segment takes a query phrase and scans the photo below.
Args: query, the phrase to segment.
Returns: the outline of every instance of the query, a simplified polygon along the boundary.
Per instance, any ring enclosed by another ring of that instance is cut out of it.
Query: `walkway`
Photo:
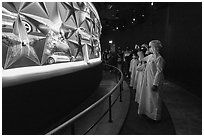
[[[124,81],[123,85],[124,89],[122,92],[122,102],[119,101],[119,97],[113,106],[112,111],[112,121],[114,122],[109,122],[109,113],[106,114],[103,119],[101,119],[99,123],[86,134],[93,135],[114,135],[118,134],[126,117],[128,110],[130,98],[130,93],[128,87],[128,86]],[[103,78],[97,90],[79,106],[74,110],[71,113],[67,118],[67,120],[71,118],[85,109],[94,103],[110,91],[116,84],[116,78],[114,74],[109,72],[110,71],[103,71]],[[75,122],[75,134],[80,135],[85,133],[89,127],[91,127],[95,121],[97,121],[100,116],[108,109],[108,99],[106,99],[103,103],[96,108],[89,112],[81,118]],[[69,126],[56,133],[58,135],[69,135],[70,133],[70,128]],[[112,101],[114,101],[119,94],[118,95],[119,87],[116,92],[113,93],[112,97]]]
[[[177,135],[202,135],[202,100],[196,96],[195,96],[186,90],[179,86],[171,82],[165,82],[165,90],[164,94],[163,99],[165,103],[172,118],[172,119],[176,132]]]
[[[135,97],[135,92],[131,87],[130,89],[131,97],[131,101],[129,110],[126,121],[125,122],[123,125],[123,127],[120,132],[119,134],[122,135],[175,135],[175,131],[174,126],[172,122],[171,117],[169,114],[168,110],[163,102],[162,107],[162,119],[160,123],[157,123],[150,119],[144,115],[138,115],[137,112],[138,108],[138,104],[134,101]],[[129,83],[129,82],[127,79],[126,81]]]
[[[123,89],[123,99],[122,103],[117,100],[112,109],[113,122],[108,122],[108,112],[105,116],[95,127],[88,132],[89,135],[145,135],[176,135],[174,134],[183,135],[202,135],[202,103],[199,98],[194,96],[188,92],[184,89],[170,82],[165,82],[165,90],[163,93],[163,99],[162,120],[160,123],[156,123],[152,120],[143,115],[141,116],[137,115],[138,104],[134,102],[134,98],[135,94],[133,90],[128,86],[128,79],[123,82],[124,91]],[[115,76],[111,73],[104,71],[103,74],[103,79],[101,82],[99,87],[93,95],[88,98],[88,99],[72,112],[73,116],[86,108],[99,99],[111,90],[115,86],[116,82]],[[107,99],[103,104],[98,106],[97,108],[90,112],[85,116],[80,119],[76,124],[76,134],[84,134],[87,128],[90,127],[93,122],[106,110],[108,106]],[[64,134],[62,135],[70,134],[70,129],[68,128],[56,134]],[[112,96],[114,99],[117,95],[116,94]]]
[[[163,102],[162,121],[159,123],[155,123],[151,120],[145,116],[141,116],[137,115],[137,109],[138,105],[134,101],[134,96],[135,94],[132,89],[130,89],[131,95],[131,102],[130,109],[128,113],[127,118],[120,133],[122,135],[152,135],[156,134],[161,135],[169,135],[173,134],[182,135],[201,135],[202,133],[202,103],[201,99],[182,88],[168,81],[166,81],[164,86],[165,86],[163,93]]]

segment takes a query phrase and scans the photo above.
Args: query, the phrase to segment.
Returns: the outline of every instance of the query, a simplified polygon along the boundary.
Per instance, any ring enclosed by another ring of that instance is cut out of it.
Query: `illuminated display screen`
[[[3,2],[2,5],[2,66],[4,70],[6,69],[26,67],[35,66],[41,66],[62,63],[66,63],[83,61],[88,62],[94,59],[101,59],[101,50],[100,43],[101,25],[100,20],[98,14],[96,10],[92,4],[88,2]]]

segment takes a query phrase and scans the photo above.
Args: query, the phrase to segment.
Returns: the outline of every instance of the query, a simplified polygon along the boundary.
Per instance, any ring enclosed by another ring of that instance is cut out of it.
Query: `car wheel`
[[[54,64],[55,62],[54,58],[50,57],[48,59],[48,64]]]

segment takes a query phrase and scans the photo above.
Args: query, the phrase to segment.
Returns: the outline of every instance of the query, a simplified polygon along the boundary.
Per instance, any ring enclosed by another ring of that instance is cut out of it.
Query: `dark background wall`
[[[116,45],[122,47],[122,48],[127,47],[134,48],[134,45],[137,44],[150,43],[148,42],[154,39],[158,39],[161,40],[163,44],[163,48],[161,52],[166,61],[165,72],[166,79],[178,84],[188,90],[195,95],[199,96],[201,99],[202,91],[202,29],[202,4],[203,3],[199,2],[189,3],[169,3],[168,6],[157,10],[149,9],[149,16],[144,23],[138,24],[124,31],[114,31],[104,34],[102,34],[101,38],[102,50],[109,49],[108,42],[109,40],[113,40]]]
[[[167,28],[166,27],[167,33],[166,37],[167,41],[167,47],[165,51],[166,60],[168,61],[166,70],[169,74],[167,75],[173,80],[174,80],[197,96],[202,97],[202,40],[202,3],[177,3],[169,7],[169,16]]]
[[[47,79],[45,79],[28,83],[4,88],[2,90],[2,134],[7,135],[28,135],[43,134],[47,133],[52,129],[61,123],[73,117],[72,111],[81,103],[88,97],[93,93],[98,86],[102,78],[102,69],[101,64],[96,66],[73,73],[68,74]]]

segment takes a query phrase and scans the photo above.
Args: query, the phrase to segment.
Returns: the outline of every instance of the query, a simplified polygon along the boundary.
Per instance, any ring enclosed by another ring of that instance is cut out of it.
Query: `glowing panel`
[[[100,60],[100,36],[101,28],[100,20],[98,14],[92,3],[86,2],[3,2],[2,6],[2,65],[3,69],[11,69],[23,67],[40,66],[49,65],[57,63],[73,63],[78,61],[91,62],[91,59],[99,58],[97,59]]]

